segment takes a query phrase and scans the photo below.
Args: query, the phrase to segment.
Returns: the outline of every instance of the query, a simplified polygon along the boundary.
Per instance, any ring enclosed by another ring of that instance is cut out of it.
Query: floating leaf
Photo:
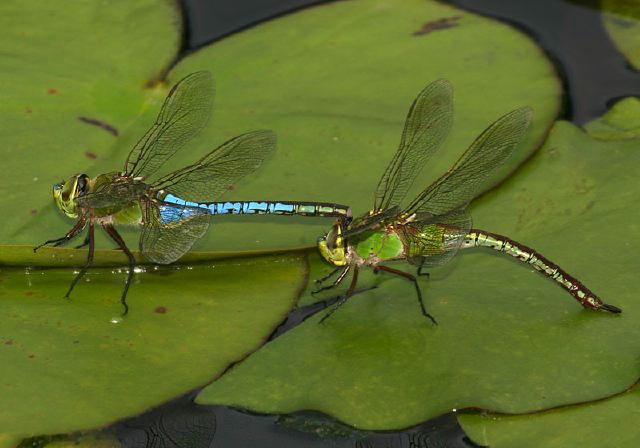
[[[69,301],[63,298],[74,273],[67,269],[32,270],[4,268],[0,271],[0,363],[2,374],[0,385],[0,433],[27,436],[75,431],[104,425],[117,419],[136,414],[188,391],[211,380],[226,368],[260,346],[291,308],[305,277],[304,263],[300,257],[283,255],[177,268],[152,268],[137,274],[128,298],[130,313],[123,319],[118,318],[122,310],[119,301],[125,274],[105,268],[92,270],[76,288]]]
[[[459,419],[468,435],[477,443],[494,448],[509,447],[531,447],[562,448],[570,446],[587,448],[614,447],[634,447],[640,445],[640,434],[637,429],[640,418],[640,388],[635,389],[612,398],[593,403],[559,409],[532,415],[514,416],[488,415],[484,416],[474,415],[460,415]]]
[[[265,23],[197,51],[178,63],[168,76],[167,82],[145,91],[145,83],[156,78],[176,50],[179,20],[165,1],[148,1],[129,6],[84,4],[44,13],[35,1],[26,5],[1,7],[0,23],[21,45],[6,50],[0,58],[8,99],[2,106],[3,143],[10,152],[0,193],[2,210],[10,210],[0,230],[0,242],[33,245],[64,234],[72,225],[51,203],[51,184],[81,171],[94,175],[121,169],[131,146],[149,128],[169,87],[187,73],[208,68],[218,83],[213,119],[206,131],[163,168],[174,170],[194,161],[206,151],[241,133],[261,128],[272,129],[278,134],[278,149],[263,169],[232,188],[224,198],[328,201],[353,205],[358,213],[371,205],[374,184],[399,143],[402,124],[412,100],[423,87],[438,77],[449,78],[455,89],[455,124],[441,159],[424,174],[433,177],[453,161],[482,129],[507,111],[527,104],[535,108],[536,120],[529,138],[507,171],[527,157],[541,141],[558,110],[561,92],[553,67],[531,39],[507,25],[432,1],[415,0],[391,2],[379,0],[336,2],[314,7]],[[312,245],[327,225],[327,219],[271,217],[220,217],[198,247],[205,250],[275,249]],[[85,116],[118,129],[118,138],[105,127],[78,119]],[[26,57],[39,69],[24,74]],[[126,234],[130,246],[137,247],[137,232]],[[137,34],[113,30],[114,21]],[[110,247],[101,234],[98,247]]]
[[[20,438],[19,437],[15,437],[7,434],[0,434],[0,447],[3,448],[12,448],[16,447],[20,440]]]
[[[637,178],[640,161],[639,140],[597,141],[569,123],[558,121],[544,147],[515,176],[474,204],[475,225],[513,238],[540,251],[582,281],[606,301],[624,309],[622,316],[583,310],[565,291],[513,259],[480,249],[464,252],[447,266],[432,270],[430,280],[421,282],[429,310],[440,322],[434,327],[420,314],[413,286],[405,280],[388,278],[375,290],[356,295],[323,325],[318,325],[319,315],[270,343],[208,387],[198,396],[198,402],[244,407],[260,412],[279,413],[305,409],[319,410],[360,428],[381,429],[404,428],[457,408],[476,407],[517,414],[604,397],[625,388],[639,376],[637,356],[640,351],[640,311],[636,305],[637,252],[640,239],[640,210],[631,206],[640,193]]]
[[[0,79],[2,102],[0,113],[4,165],[0,201],[4,221],[0,234],[0,242],[35,245],[49,238],[60,236],[70,228],[69,221],[63,220],[52,204],[51,185],[79,172],[88,172],[93,175],[122,169],[125,159],[111,160],[112,152],[120,145],[130,146],[141,135],[131,136],[125,132],[144,110],[151,108],[154,114],[167,88],[145,91],[145,83],[157,78],[178,51],[180,36],[180,23],[175,6],[166,1],[146,0],[133,3],[120,3],[71,1],[63,7],[57,4],[29,0],[19,3],[3,2],[0,6],[0,25],[5,33],[0,45]],[[118,130],[119,138],[102,128],[81,118],[97,121]]]
[[[614,43],[636,69],[640,66],[640,5],[634,0],[603,0],[600,5],[603,12],[603,19],[605,27]]]
[[[449,77],[456,89],[456,125],[439,162],[432,167],[431,176],[439,174],[486,125],[511,108],[533,105],[537,120],[528,140],[507,171],[528,156],[544,136],[559,107],[560,84],[550,63],[530,39],[509,26],[434,2],[413,0],[395,4],[379,0],[331,3],[280,18],[196,52],[176,65],[165,83],[154,83],[176,55],[180,33],[177,9],[169,2],[146,0],[129,5],[75,2],[62,9],[31,0],[18,5],[0,5],[0,21],[7,37],[0,58],[3,98],[0,114],[5,155],[5,180],[0,188],[0,207],[5,213],[0,235],[1,243],[33,245],[66,232],[71,225],[51,204],[51,184],[80,171],[93,175],[121,169],[129,149],[151,124],[170,85],[189,72],[209,68],[218,82],[217,108],[211,126],[165,168],[178,169],[221,142],[250,129],[269,128],[280,134],[279,149],[263,170],[241,185],[230,186],[229,198],[335,201],[354,205],[357,213],[369,206],[376,180],[399,141],[402,122],[413,96],[436,77]],[[75,430],[103,424],[166,400],[216,376],[229,364],[256,348],[291,307],[304,271],[299,256],[216,263],[214,270],[159,270],[171,279],[149,271],[140,275],[130,294],[131,315],[117,326],[108,322],[121,311],[118,301],[124,274],[94,269],[68,302],[62,299],[73,273],[67,269],[31,270],[3,268],[0,286],[0,338],[0,366],[10,366],[0,396],[0,433],[27,435]],[[312,244],[328,221],[275,217],[227,217],[218,221],[199,248],[224,250],[289,248]],[[0,261],[17,265],[40,262],[25,248],[0,247]],[[48,250],[35,257],[61,256],[49,266],[76,265],[85,251]],[[104,264],[118,263],[119,252],[104,256]],[[127,234],[128,243],[135,248],[137,235],[132,231]],[[405,318],[414,319],[414,308]]]
[[[604,116],[587,124],[585,128],[593,138],[608,140],[624,140],[638,138],[640,135],[640,99],[632,97],[626,98],[618,102],[613,109]]]

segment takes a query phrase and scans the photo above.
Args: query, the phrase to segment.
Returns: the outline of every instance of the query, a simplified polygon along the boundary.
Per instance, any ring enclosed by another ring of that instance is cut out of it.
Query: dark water
[[[217,406],[194,406],[187,400],[179,400],[138,418],[129,420],[110,429],[124,446],[134,448],[159,447],[239,447],[318,448],[326,447],[347,448],[429,448],[444,447],[459,448],[475,446],[466,440],[453,415],[447,415],[401,432],[373,432],[359,431],[318,413],[306,412],[285,416],[263,416]]]
[[[99,433],[99,437],[119,442],[125,448],[212,448],[216,447],[287,448],[466,448],[479,446],[469,441],[459,426],[454,415],[449,414],[402,431],[375,432],[358,430],[340,423],[320,413],[306,412],[280,416],[259,415],[218,406],[195,406],[192,401],[195,393],[157,408],[141,416],[123,421]],[[50,443],[64,440],[70,445],[81,442],[88,446],[87,435],[75,434],[31,439],[23,442],[21,448],[44,448]]]
[[[278,448],[309,447],[403,448],[466,447],[476,446],[469,441],[456,421],[455,415],[449,414],[401,432],[367,432],[348,427],[318,413],[305,412],[287,416],[264,416],[216,406],[200,406],[193,404],[193,393],[138,417],[120,422],[104,432],[117,437],[124,447],[190,447],[227,447]],[[640,96],[640,78],[609,40],[601,22],[596,2],[588,1],[573,2],[556,0],[450,0],[451,4],[482,14],[505,20],[532,36],[553,60],[564,82],[566,93],[564,117],[580,124],[600,116],[617,98],[632,95]],[[237,0],[233,2],[218,0],[184,0],[187,20],[183,46],[183,55],[215,40],[269,18],[319,2],[310,0]],[[298,324],[321,307],[317,306],[294,311],[272,337],[276,337]],[[29,440],[22,446],[39,446],[47,440]]]
[[[565,118],[577,124],[582,124],[602,115],[617,99],[628,96],[640,96],[640,74],[632,68],[610,40],[602,22],[598,8],[600,2],[593,0],[567,1],[553,0],[449,0],[448,3],[470,11],[500,19],[511,23],[535,39],[551,58],[562,78],[567,96],[565,100]]]

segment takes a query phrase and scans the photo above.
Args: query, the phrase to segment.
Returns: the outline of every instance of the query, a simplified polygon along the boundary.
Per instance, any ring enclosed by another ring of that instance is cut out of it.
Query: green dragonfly
[[[353,271],[352,280],[347,290],[320,321],[324,321],[353,295],[361,266],[373,267],[374,272],[385,272],[406,278],[414,283],[422,314],[436,324],[435,319],[427,312],[416,276],[383,264],[390,261],[405,260],[419,267],[416,275],[426,275],[421,269],[444,264],[461,248],[476,247],[487,247],[514,257],[554,280],[565,289],[585,308],[620,313],[622,309],[605,303],[576,279],[534,250],[507,237],[472,228],[472,220],[466,209],[486,181],[496,169],[502,166],[525,136],[532,117],[532,110],[527,107],[517,109],[501,117],[480,134],[454,165],[421,193],[405,208],[400,207],[404,197],[428,159],[435,153],[449,133],[452,120],[452,88],[447,80],[437,80],[425,88],[413,102],[407,117],[399,148],[378,183],[373,210],[352,221],[348,218],[339,218],[330,231],[318,240],[319,251],[325,260],[336,267],[329,275],[316,281],[319,286],[337,274],[336,280],[326,286],[319,288],[315,293],[335,287],[340,284],[349,272]]]
[[[91,265],[94,255],[94,227],[98,224],[128,257],[129,269],[121,300],[124,316],[128,311],[126,296],[133,277],[135,259],[114,225],[140,225],[142,229],[139,245],[142,255],[150,261],[163,264],[172,263],[186,253],[206,231],[212,215],[237,214],[267,214],[342,217],[347,220],[351,213],[348,207],[337,204],[311,202],[255,201],[209,202],[218,198],[240,179],[256,170],[275,147],[275,135],[270,131],[253,131],[229,140],[194,163],[163,176],[154,174],[208,123],[214,92],[214,84],[210,73],[202,71],[190,74],[178,82],[170,91],[162,106],[155,123],[130,151],[123,172],[112,172],[92,178],[85,174],[78,174],[52,187],[55,204],[66,216],[78,220],[72,229],[60,238],[49,240],[33,249],[47,245],[58,246],[68,242],[88,227],[88,234],[82,246],[89,245],[86,263],[73,280],[65,296],[67,298]]]

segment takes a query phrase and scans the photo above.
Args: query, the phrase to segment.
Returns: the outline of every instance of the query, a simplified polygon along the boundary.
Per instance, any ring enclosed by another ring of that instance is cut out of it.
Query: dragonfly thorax
[[[387,225],[382,228],[377,230],[369,231],[358,234],[351,243],[353,245],[355,256],[359,263],[374,266],[379,262],[396,260],[404,258],[404,245],[393,225]]]
[[[87,192],[89,188],[89,177],[85,174],[77,174],[62,182],[54,185],[52,191],[54,200],[58,208],[67,216],[71,218],[78,218],[78,206],[76,200],[76,198],[81,196]]]

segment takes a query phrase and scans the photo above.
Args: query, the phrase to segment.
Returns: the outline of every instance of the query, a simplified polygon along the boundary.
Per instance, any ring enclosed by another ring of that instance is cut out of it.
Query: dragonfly
[[[620,313],[620,308],[605,303],[579,281],[538,252],[505,236],[472,228],[472,219],[466,208],[493,173],[505,163],[526,134],[532,118],[532,108],[525,107],[514,110],[499,118],[478,136],[452,167],[403,207],[402,203],[419,172],[444,141],[450,130],[452,122],[452,87],[448,81],[440,79],[427,86],[417,97],[409,109],[399,147],[383,174],[375,191],[373,209],[357,219],[339,218],[328,233],[318,238],[318,246],[321,256],[336,268],[326,276],[316,281],[319,287],[314,293],[334,288],[344,280],[349,272],[353,272],[351,282],[345,294],[341,296],[319,322],[325,321],[354,294],[360,269],[366,266],[373,269],[374,273],[385,272],[413,281],[422,314],[436,325],[436,319],[427,312],[417,276],[428,275],[423,269],[444,264],[462,248],[480,247],[489,248],[513,257],[553,280],[567,291],[585,308]],[[418,267],[416,275],[389,266],[385,263],[404,260]],[[327,281],[337,275],[332,284]]]
[[[265,130],[253,131],[234,138],[214,149],[194,163],[162,176],[156,174],[161,167],[205,127],[210,116],[215,89],[211,73],[203,71],[190,74],[175,84],[168,94],[153,125],[131,150],[125,162],[124,170],[102,174],[92,178],[85,174],[77,174],[53,186],[54,202],[64,215],[78,221],[63,237],[49,240],[34,248],[34,252],[46,245],[59,246],[68,242],[88,228],[87,237],[79,247],[89,246],[86,262],[73,280],[65,296],[69,298],[72,291],[91,266],[94,256],[94,231],[96,226],[102,227],[107,234],[127,256],[129,268],[121,299],[124,317],[129,311],[126,299],[133,277],[135,258],[116,229],[116,225],[136,225],[142,228],[139,243],[141,254],[152,263],[167,264],[174,262],[191,249],[194,243],[207,232],[211,216],[231,214],[263,214],[341,217],[347,219],[351,212],[349,207],[333,203],[254,200],[250,201],[216,201],[234,184],[247,175],[255,171],[275,148],[276,138],[273,132]]]

